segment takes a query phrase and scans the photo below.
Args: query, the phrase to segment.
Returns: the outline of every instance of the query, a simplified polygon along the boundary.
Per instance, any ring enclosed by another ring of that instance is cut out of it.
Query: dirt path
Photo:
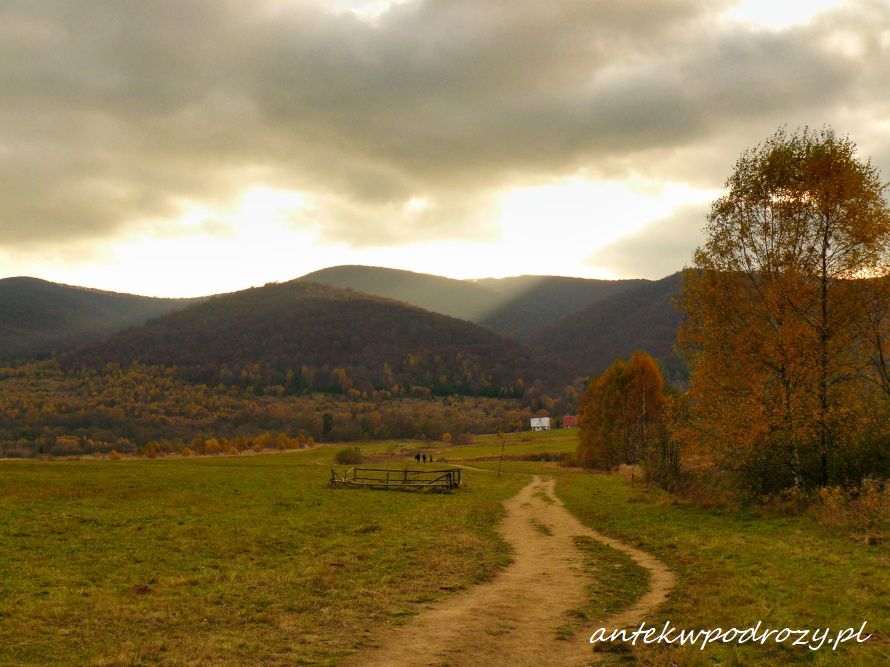
[[[586,665],[597,659],[586,639],[596,627],[622,627],[637,624],[665,599],[674,582],[673,574],[658,560],[644,552],[591,530],[577,520],[554,494],[554,479],[542,480],[538,476],[505,504],[507,513],[499,531],[514,549],[514,562],[490,581],[429,607],[406,625],[385,635],[378,645],[348,658],[343,664],[353,666],[486,666],[508,665],[512,667],[555,665],[563,667]],[[572,540],[576,536],[587,536],[625,553],[650,572],[650,590],[632,606],[583,630],[571,640],[557,640],[557,629],[567,623],[566,612],[584,602],[586,581],[582,568],[582,557]],[[541,523],[550,529],[551,536],[540,530]]]

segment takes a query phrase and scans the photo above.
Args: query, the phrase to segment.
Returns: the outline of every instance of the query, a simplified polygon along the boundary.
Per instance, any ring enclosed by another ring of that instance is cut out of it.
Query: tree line
[[[349,396],[316,393],[308,395],[258,394],[250,388],[183,382],[176,370],[134,363],[125,368],[113,364],[99,371],[88,369],[63,372],[53,361],[0,370],[0,457],[65,456],[99,454],[163,454],[173,452],[213,454],[259,447],[267,449],[293,449],[310,443],[403,438],[438,440],[448,437],[460,438],[463,434],[522,430],[532,412],[517,399],[371,393],[360,393]]]

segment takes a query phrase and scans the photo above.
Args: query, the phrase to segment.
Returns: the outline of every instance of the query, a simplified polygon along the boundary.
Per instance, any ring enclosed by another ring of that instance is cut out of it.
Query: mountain
[[[365,293],[404,302],[430,311],[473,322],[477,322],[487,314],[496,308],[499,302],[499,294],[485,287],[470,282],[433,275],[380,267],[345,265],[323,269],[306,275],[297,280],[322,284],[345,289],[352,289]]]
[[[605,281],[553,276],[525,276],[465,281],[406,271],[362,266],[340,266],[318,271],[291,282],[198,300],[153,298],[67,286],[30,278],[0,279],[0,361],[60,353],[161,316],[161,320],[88,348],[68,358],[86,363],[139,361],[185,367],[190,378],[210,382],[235,382],[285,386],[290,390],[419,385],[438,392],[488,392],[518,386],[518,380],[565,378],[598,373],[618,357],[625,357],[640,348],[660,358],[669,380],[682,384],[686,369],[672,352],[680,317],[671,300],[680,290],[680,273],[658,281],[638,280]],[[337,367],[347,372],[347,379],[333,377]],[[305,365],[307,377],[296,377]],[[556,360],[554,367],[542,359]]]
[[[87,346],[62,359],[67,367],[82,365],[100,367],[112,361],[125,366],[133,362],[176,367],[185,378],[195,382],[232,384],[259,388],[280,387],[280,391],[341,391],[421,387],[433,392],[505,395],[520,394],[523,386],[536,379],[548,380],[556,370],[526,347],[466,321],[427,311],[407,304],[350,290],[298,280],[217,296]]]
[[[516,277],[479,279],[473,282],[498,294],[500,298],[500,305],[477,320],[480,324],[500,333],[513,336],[524,341],[531,341],[537,331],[606,298],[646,282],[642,280],[601,280],[554,276],[537,276],[525,275]]]
[[[605,298],[645,281],[633,280],[606,281],[554,276],[522,276],[496,279],[458,280],[427,274],[372,266],[336,266],[311,273],[299,279],[358,291],[401,301],[432,311],[471,321],[499,333],[529,341],[536,331]]]
[[[530,342],[532,346],[553,356],[575,371],[575,375],[588,375],[600,373],[618,358],[625,358],[638,349],[649,353],[662,362],[668,380],[680,384],[685,378],[685,366],[672,352],[680,322],[680,314],[673,301],[681,292],[682,274],[679,272],[657,281],[639,281],[632,287],[607,297],[568,317],[539,331]]]
[[[627,357],[636,349],[647,351],[659,360],[669,381],[681,385],[688,375],[685,366],[673,353],[680,317],[671,300],[680,292],[680,273],[655,281],[639,279],[612,281],[553,276],[521,276],[497,279],[491,278],[463,281],[407,271],[365,266],[340,266],[322,270],[300,278],[387,297],[471,321],[497,333],[514,338],[560,362],[560,366],[574,377],[599,373],[618,357]]]
[[[81,343],[99,338],[128,327],[141,324],[152,318],[186,306],[194,300],[155,298],[76,287],[27,277],[0,278],[0,361],[9,361],[22,358],[41,357],[68,350]]]

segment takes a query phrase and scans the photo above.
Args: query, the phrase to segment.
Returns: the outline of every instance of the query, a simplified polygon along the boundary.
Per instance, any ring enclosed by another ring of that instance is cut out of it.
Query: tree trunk
[[[822,252],[821,261],[820,310],[819,346],[818,393],[820,410],[819,421],[819,439],[820,484],[825,487],[828,483],[828,471],[827,452],[830,440],[829,436],[828,413],[829,406],[828,393],[828,376],[829,370],[828,349],[829,339],[828,306],[829,283],[828,256],[830,244],[830,221],[827,215],[823,225]]]

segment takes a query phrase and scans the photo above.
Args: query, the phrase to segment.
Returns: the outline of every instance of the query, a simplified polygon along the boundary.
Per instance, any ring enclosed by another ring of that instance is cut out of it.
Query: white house
[[[534,417],[530,419],[530,425],[532,430],[536,431],[551,430],[551,422],[549,417]]]

